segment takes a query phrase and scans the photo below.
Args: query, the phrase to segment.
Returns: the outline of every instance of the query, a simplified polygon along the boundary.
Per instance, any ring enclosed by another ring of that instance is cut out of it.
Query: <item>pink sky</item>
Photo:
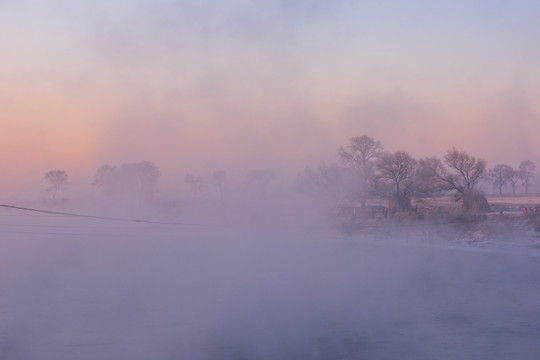
[[[398,2],[366,6],[303,0],[297,3],[263,1],[256,5],[246,1],[220,5],[185,1],[182,7],[166,0],[107,3],[83,1],[76,4],[61,1],[39,2],[28,0],[15,5],[0,5],[3,56],[0,60],[0,96],[2,196],[41,190],[43,173],[56,167],[68,171],[76,187],[89,187],[96,167],[150,159],[162,170],[164,184],[172,188],[188,171],[208,175],[217,168],[227,170],[240,178],[252,168],[272,168],[285,179],[322,160],[335,161],[335,152],[351,136],[367,134],[381,141],[387,150],[405,149],[415,156],[438,155],[455,146],[487,160],[490,165],[503,162],[516,167],[524,158],[540,162],[540,128],[538,46],[530,34],[538,29],[537,21],[528,15],[536,5],[518,1],[512,9],[493,7],[481,0],[474,8],[460,2],[446,8],[433,5],[403,8]]]

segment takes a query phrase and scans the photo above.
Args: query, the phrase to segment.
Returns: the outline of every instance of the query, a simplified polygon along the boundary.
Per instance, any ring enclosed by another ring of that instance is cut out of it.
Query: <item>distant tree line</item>
[[[506,164],[497,164],[492,168],[488,168],[486,161],[475,157],[464,151],[453,148],[449,150],[441,157],[433,156],[416,159],[407,152],[402,150],[391,152],[384,150],[382,143],[366,135],[351,137],[348,142],[337,150],[337,163],[328,164],[322,163],[315,167],[309,167],[297,178],[297,183],[302,191],[309,193],[324,203],[326,207],[335,208],[346,203],[357,202],[364,208],[369,199],[386,199],[394,210],[401,211],[414,209],[411,200],[444,195],[452,195],[456,200],[461,202],[465,211],[488,206],[479,185],[483,182],[490,184],[500,195],[508,186],[514,195],[521,187],[524,193],[528,193],[535,175],[536,167],[533,161],[523,160],[516,169]],[[156,165],[148,161],[133,163],[126,163],[119,166],[103,165],[97,169],[92,184],[106,196],[113,198],[121,197],[140,200],[149,200],[156,194],[160,172]],[[206,197],[210,194],[217,194],[222,201],[228,183],[227,172],[223,170],[215,170],[208,181],[203,176],[191,173],[185,175],[184,182],[194,197]],[[241,188],[252,196],[266,197],[276,178],[274,171],[266,169],[253,169],[248,174]],[[62,170],[56,169],[45,173],[46,188],[54,200],[59,192],[67,190],[70,184],[68,174]]]
[[[451,194],[456,200],[462,202],[464,211],[467,211],[474,207],[479,209],[489,207],[485,198],[478,185],[483,181],[488,181],[501,195],[505,186],[510,185],[514,195],[519,185],[524,186],[524,193],[528,192],[535,175],[536,165],[530,160],[523,160],[517,169],[505,164],[498,164],[489,170],[486,160],[478,159],[464,151],[453,148],[449,150],[440,158],[435,156],[416,159],[405,151],[386,152],[381,143],[366,135],[349,138],[348,144],[339,148],[337,156],[342,165],[332,164],[307,168],[298,181],[302,189],[313,194],[329,205],[334,207],[347,201],[358,201],[362,207],[366,207],[366,201],[371,198],[387,199],[396,211],[412,210],[411,199],[447,195]]]
[[[512,194],[516,194],[517,186],[523,185],[525,193],[528,193],[531,182],[534,179],[536,167],[532,161],[528,160],[525,160],[520,163],[519,167],[515,169],[508,165],[504,164],[497,164],[489,171],[488,175],[494,189],[498,190],[499,194],[502,195],[503,189],[506,185],[511,185]]]
[[[138,200],[149,200],[157,194],[160,172],[157,166],[148,160],[134,163],[125,163],[119,166],[103,165],[96,170],[92,184],[96,189],[100,190],[101,194],[112,199],[126,198]],[[213,193],[222,199],[227,186],[227,172],[223,170],[216,170],[212,174],[208,182],[202,175],[187,173],[184,178],[184,182],[188,187],[192,197],[206,197]],[[275,171],[263,169],[253,169],[247,175],[242,187],[253,194],[265,194],[270,186],[274,183],[276,176]],[[47,184],[46,191],[51,193],[54,201],[59,191],[67,191],[70,184],[69,177],[66,171],[56,169],[47,172],[44,177]]]
[[[106,196],[112,196],[123,195],[130,196],[134,195],[141,198],[150,196],[156,192],[158,180],[161,174],[158,169],[152,162],[146,161],[136,163],[128,163],[118,166],[103,165],[97,169],[94,178],[92,185],[102,190]],[[46,172],[44,177],[47,184],[46,191],[51,193],[53,201],[59,191],[67,191],[70,184],[69,176],[65,170],[56,169]]]

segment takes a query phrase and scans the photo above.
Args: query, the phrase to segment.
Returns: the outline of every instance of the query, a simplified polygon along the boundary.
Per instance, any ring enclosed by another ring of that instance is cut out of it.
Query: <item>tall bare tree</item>
[[[499,195],[502,195],[502,190],[504,186],[509,182],[514,172],[514,171],[510,166],[503,164],[497,164],[487,173],[492,182],[493,187],[499,191]]]
[[[366,135],[360,136],[349,138],[349,144],[345,147],[340,147],[338,154],[339,159],[344,163],[350,166],[357,168],[360,172],[362,176],[361,191],[361,205],[364,207],[369,194],[368,184],[372,173],[372,168],[373,160],[379,157],[383,148],[380,142]]]
[[[69,184],[69,176],[65,171],[56,169],[56,170],[47,171],[44,177],[46,181],[47,181],[49,185],[45,190],[52,193],[52,199],[54,200],[56,196],[58,191],[67,191]]]
[[[392,198],[395,202],[397,206],[397,210],[406,210],[411,208],[410,198],[414,196],[418,189],[418,179],[417,166],[418,162],[406,152],[402,151],[397,151],[393,153],[385,153],[381,155],[375,164],[376,172],[374,178],[374,187],[377,193],[382,196]]]
[[[519,168],[521,173],[522,178],[522,182],[525,187],[525,193],[528,193],[529,187],[532,181],[535,177],[535,172],[536,168],[535,163],[529,160],[523,160],[525,161],[521,161]]]
[[[489,207],[483,195],[478,193],[476,187],[480,181],[487,176],[487,163],[483,160],[477,159],[465,152],[453,148],[444,155],[444,163],[436,157],[427,158],[420,161],[421,172],[424,179],[432,184],[434,188],[438,189],[442,192],[454,192],[456,200],[462,200],[465,211],[467,211],[472,207],[486,209]]]
[[[446,180],[448,177],[448,170],[440,159],[434,156],[432,157],[427,157],[419,160],[419,168],[418,173],[425,193],[432,196],[437,195],[441,195],[450,190],[454,190]]]
[[[510,183],[512,190],[512,194],[516,195],[516,189],[519,182],[521,181],[522,177],[521,172],[520,170],[512,169],[512,171],[508,179],[509,184]]]
[[[454,148],[452,150],[448,150],[443,159],[452,172],[453,171],[447,179],[452,188],[462,194],[468,195],[473,193],[477,184],[487,176],[487,164],[485,160],[476,159],[476,158],[463,151],[462,152]]]

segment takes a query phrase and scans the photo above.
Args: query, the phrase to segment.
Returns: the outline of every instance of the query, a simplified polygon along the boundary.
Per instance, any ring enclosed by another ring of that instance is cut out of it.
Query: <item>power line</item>
[[[40,232],[20,231],[9,231],[0,230],[1,235],[2,234],[20,234],[41,235],[48,235],[77,236],[82,236],[86,234],[78,233],[74,233],[54,232]]]
[[[24,211],[40,213],[73,217],[95,219],[99,220],[144,223],[148,224],[165,225],[193,226],[212,227],[226,227],[226,225],[219,224],[203,223],[196,223],[174,222],[158,221],[138,219],[128,218],[109,217],[103,216],[65,212],[45,210],[4,204],[0,204],[0,207]]]

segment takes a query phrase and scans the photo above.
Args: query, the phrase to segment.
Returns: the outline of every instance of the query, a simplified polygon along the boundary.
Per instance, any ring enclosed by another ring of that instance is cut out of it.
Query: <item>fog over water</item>
[[[540,0],[478,1],[166,0],[0,0],[0,360],[120,360],[174,359],[201,360],[339,360],[540,359],[540,197],[530,195],[540,188],[540,177],[533,178],[540,153],[540,53],[538,45]],[[491,208],[481,191],[491,195],[496,167],[510,184],[499,184],[499,203]],[[349,144],[371,144],[370,156],[354,157]],[[406,169],[398,182],[393,169]],[[476,183],[490,173],[489,181]]]
[[[520,253],[480,251],[409,244],[399,237],[385,241],[367,241],[360,236],[340,237],[318,222],[288,222],[254,214],[249,222],[231,221],[214,226],[209,224],[187,225],[102,220],[3,210],[1,214],[0,269],[0,359],[380,359],[538,359],[540,354],[540,261],[538,257]]]

